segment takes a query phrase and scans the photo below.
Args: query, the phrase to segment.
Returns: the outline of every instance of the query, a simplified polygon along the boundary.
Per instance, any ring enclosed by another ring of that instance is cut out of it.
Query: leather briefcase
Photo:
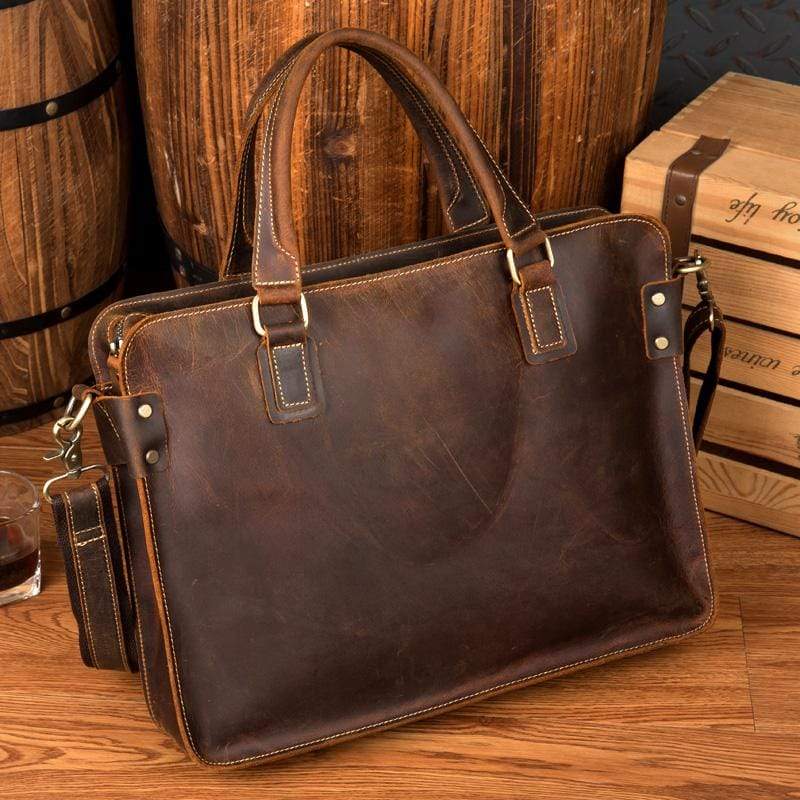
[[[503,691],[683,639],[710,624],[714,601],[682,368],[681,288],[685,271],[703,272],[700,260],[683,256],[674,264],[666,228],[654,219],[589,210],[534,216],[519,198],[442,85],[408,50],[381,36],[356,29],[309,36],[282,56],[255,94],[246,119],[230,253],[218,283],[117,302],[96,318],[89,343],[97,385],[79,388],[55,432],[68,477],[85,472],[78,447],[84,415],[93,408],[108,466],[98,482],[52,497],[84,662],[98,668],[139,669],[150,713],[195,759],[209,765],[243,765],[317,748],[449,709]],[[336,44],[364,56],[396,92],[423,140],[452,232],[440,238],[319,265],[302,265],[294,228],[289,181],[292,124],[304,80],[322,51]],[[690,341],[711,327],[719,345],[722,319],[708,293],[690,318]],[[694,423],[699,440],[712,387],[708,384]],[[263,123],[262,156],[254,156],[258,122]]]

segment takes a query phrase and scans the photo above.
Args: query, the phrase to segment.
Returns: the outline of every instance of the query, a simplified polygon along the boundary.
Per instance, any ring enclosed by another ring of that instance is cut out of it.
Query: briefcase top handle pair
[[[439,176],[443,156],[454,164],[452,172],[467,178],[459,183],[459,197],[451,197],[449,204],[452,212],[455,200],[461,200],[461,218],[476,223],[491,216],[509,253],[510,278],[517,283],[521,266],[534,261],[552,265],[552,252],[545,234],[525,204],[518,197],[459,108],[435,74],[404,47],[379,34],[357,29],[341,29],[306,37],[287,51],[276,63],[257,87],[245,118],[239,185],[239,195],[224,273],[225,277],[243,269],[240,252],[248,211],[248,193],[252,184],[254,137],[260,120],[264,123],[264,137],[253,234],[252,279],[260,305],[300,305],[302,290],[301,268],[297,236],[293,222],[290,181],[292,130],[302,88],[319,55],[334,45],[359,53],[384,77],[408,111],[417,110],[412,118],[425,143],[436,142],[435,147],[426,147]],[[488,204],[489,214],[477,215],[475,209],[485,209]],[[467,227],[469,221],[453,227]]]

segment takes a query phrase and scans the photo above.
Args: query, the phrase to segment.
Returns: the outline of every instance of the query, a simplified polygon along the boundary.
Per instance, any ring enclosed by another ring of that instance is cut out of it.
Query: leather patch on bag
[[[160,396],[154,392],[137,395],[98,397],[93,406],[94,414],[107,463],[116,466],[125,465],[134,477],[140,477],[167,470],[169,463],[169,452],[163,406]]]
[[[514,310],[521,342],[526,359],[531,364],[545,363],[563,358],[576,352],[577,346],[570,322],[562,292],[558,283],[548,283],[541,286],[525,286],[515,287],[512,293],[512,305]]]
[[[311,338],[305,336],[305,341],[271,345],[263,340],[258,349],[258,364],[269,418],[274,424],[296,422],[318,416],[324,408],[321,379],[316,344]]]
[[[679,277],[674,279],[650,282],[641,287],[641,301],[646,354],[649,359],[660,359],[681,354],[683,345],[681,305],[683,279]]]

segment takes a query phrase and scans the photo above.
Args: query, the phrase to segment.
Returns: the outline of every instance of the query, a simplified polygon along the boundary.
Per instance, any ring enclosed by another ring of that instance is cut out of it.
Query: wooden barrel
[[[473,0],[397,0],[385,3],[355,0],[133,0],[137,59],[149,153],[161,216],[180,269],[201,274],[219,266],[232,210],[232,190],[241,118],[254,86],[277,55],[303,35],[340,26],[364,27],[390,35],[420,55],[443,79],[521,193],[538,210],[581,204],[617,204],[624,155],[640,137],[652,96],[662,36],[666,0]],[[325,56],[308,83],[295,134],[295,206],[305,259],[310,262],[356,253],[441,232],[442,218],[423,171],[421,150],[400,108],[374,73],[359,58],[342,52]]]
[[[86,346],[89,327],[99,308],[119,290],[124,249],[129,176],[128,147],[113,0],[0,0],[0,436],[40,422],[63,404],[67,390],[90,375]]]

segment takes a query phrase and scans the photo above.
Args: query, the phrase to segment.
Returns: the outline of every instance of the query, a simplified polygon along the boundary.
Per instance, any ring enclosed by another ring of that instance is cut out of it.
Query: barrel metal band
[[[196,285],[218,281],[217,271],[210,268],[194,259],[184,251],[182,247],[176,243],[164,227],[164,234],[169,250],[169,256],[172,269],[175,271],[191,285]]]
[[[0,321],[0,340],[31,334],[73,318],[96,305],[113,292],[124,273],[125,266],[124,262],[107,280],[84,295],[69,303],[33,316],[7,321]]]
[[[60,393],[27,405],[0,411],[0,426],[16,424],[41,416],[56,409],[60,409],[64,407],[72,394],[72,387]],[[89,384],[93,382],[93,378],[87,377],[82,383]]]
[[[11,8],[33,2],[33,0],[0,0],[0,10]]]
[[[0,109],[0,131],[12,130],[44,123],[78,110],[104,94],[114,84],[121,73],[122,67],[119,57],[115,57],[96,77],[79,87],[64,94],[37,103],[10,109]]]

